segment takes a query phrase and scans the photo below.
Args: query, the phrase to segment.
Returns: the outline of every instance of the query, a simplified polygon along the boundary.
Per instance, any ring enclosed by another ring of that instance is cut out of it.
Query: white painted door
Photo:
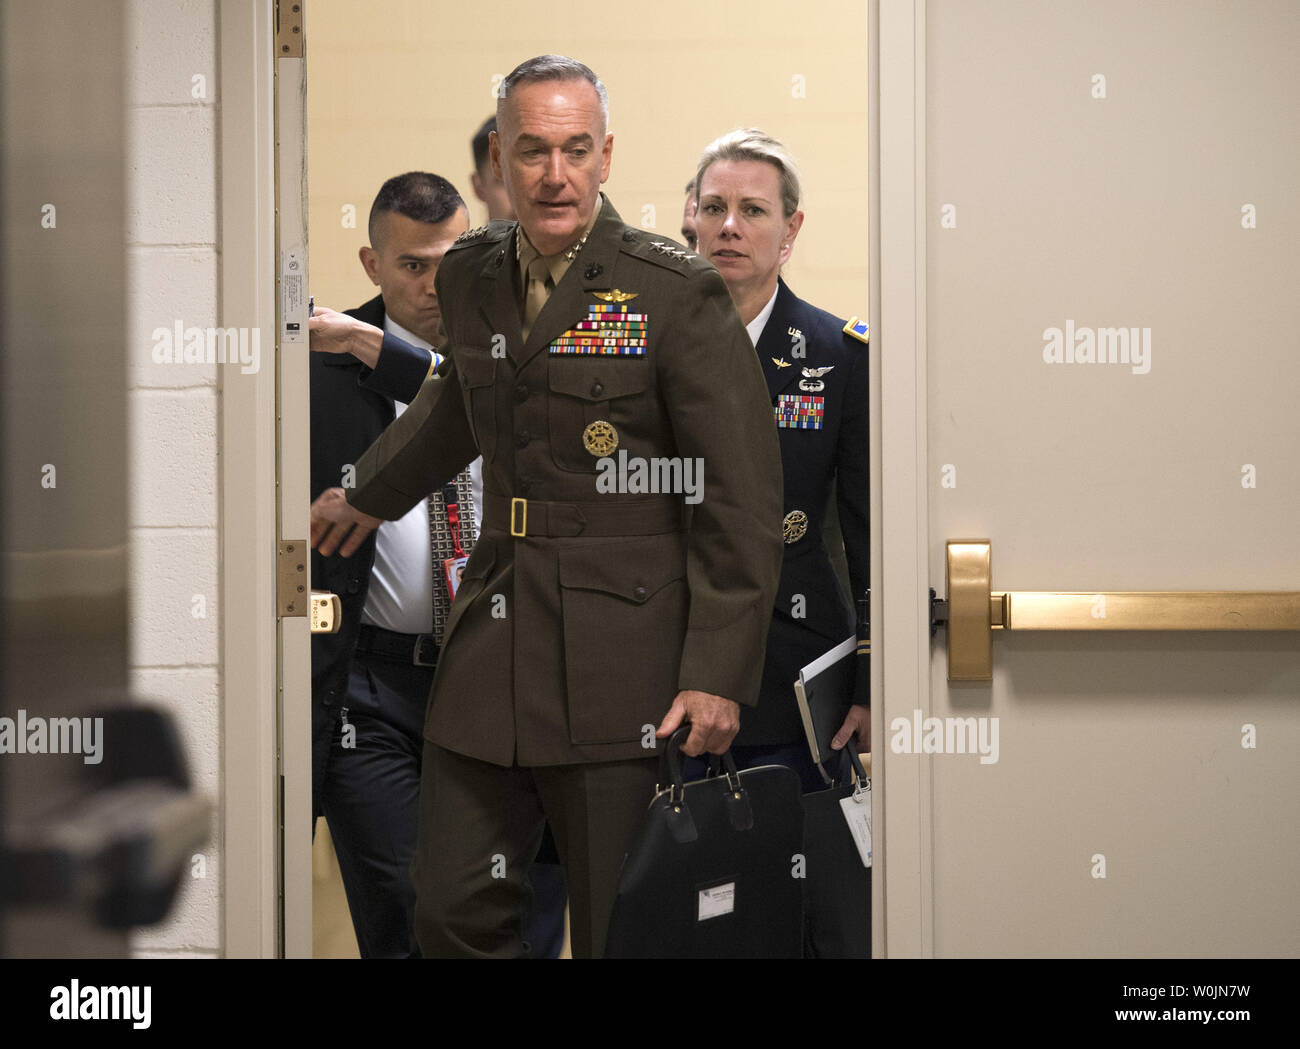
[[[1057,3],[879,0],[877,33],[879,199],[873,341],[882,359],[879,656],[884,702],[877,705],[873,752],[878,801],[877,954],[950,956],[1274,956],[1300,953],[1300,832],[1300,633],[1227,631],[993,632],[991,683],[948,683],[945,630],[929,640],[925,588],[944,594],[947,540],[988,539],[994,591],[1300,591],[1295,525],[1300,518],[1300,365],[1294,329],[1300,274],[1300,6],[1290,2]],[[947,732],[935,753],[923,753],[928,717],[961,729],[967,754]]]

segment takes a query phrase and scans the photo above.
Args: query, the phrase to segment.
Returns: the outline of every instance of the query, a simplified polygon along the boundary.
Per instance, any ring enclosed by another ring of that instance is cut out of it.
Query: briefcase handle
[[[849,781],[844,769],[846,757],[852,773],[856,775],[857,782],[855,792],[855,797],[864,790],[868,778],[858,753],[859,745],[856,731],[840,753],[839,776],[829,784],[836,787],[842,782]]]
[[[751,806],[733,757],[729,749],[721,755],[709,755],[708,777],[717,776],[720,770],[726,776],[727,792],[724,806],[731,824],[738,831],[752,830],[753,818]],[[689,810],[686,805],[686,795],[680,748],[689,736],[691,727],[688,721],[679,727],[670,737],[661,758],[659,781],[669,785],[668,807],[690,821]],[[693,838],[693,827],[689,833]]]

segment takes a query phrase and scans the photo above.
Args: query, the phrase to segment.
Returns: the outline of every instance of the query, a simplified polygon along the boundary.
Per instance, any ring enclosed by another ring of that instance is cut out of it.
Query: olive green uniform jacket
[[[405,412],[386,429],[358,462],[351,505],[380,519],[397,519],[482,453],[485,497],[483,527],[449,616],[425,725],[425,739],[461,754],[502,766],[537,766],[643,758],[657,753],[654,732],[679,690],[700,690],[752,706],[756,701],[781,561],[782,474],[776,427],[762,369],[722,280],[710,264],[673,244],[624,224],[602,193],[601,209],[586,242],[523,340],[515,222],[497,222],[464,235],[441,263],[436,283],[447,335],[446,359]],[[593,333],[573,330],[605,304],[633,319],[608,322],[617,352],[572,352]]]

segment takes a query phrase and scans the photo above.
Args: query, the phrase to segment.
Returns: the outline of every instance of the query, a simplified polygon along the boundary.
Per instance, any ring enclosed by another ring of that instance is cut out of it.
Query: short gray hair
[[[597,75],[586,65],[574,59],[559,54],[546,54],[531,58],[518,65],[505,78],[498,89],[497,114],[499,123],[505,101],[514,89],[523,84],[544,81],[567,81],[581,79],[592,85],[598,97],[603,121],[607,131],[609,119],[607,90]]]
[[[720,136],[707,146],[701,156],[695,179],[697,195],[702,188],[705,171],[712,164],[719,161],[757,161],[769,163],[777,169],[780,182],[781,202],[785,218],[789,219],[798,210],[801,197],[800,177],[793,157],[780,141],[755,128],[742,128]]]

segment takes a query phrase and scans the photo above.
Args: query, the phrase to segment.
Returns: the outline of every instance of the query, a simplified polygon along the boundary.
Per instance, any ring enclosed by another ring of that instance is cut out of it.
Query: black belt
[[[484,491],[482,530],[506,532],[513,536],[573,537],[580,536],[608,537],[662,534],[682,530],[683,505],[680,496],[664,495],[634,501],[586,502],[559,502],[507,497]]]
[[[359,655],[369,655],[398,662],[427,667],[436,667],[439,649],[432,634],[408,634],[395,632],[369,624],[361,623],[355,653]]]

